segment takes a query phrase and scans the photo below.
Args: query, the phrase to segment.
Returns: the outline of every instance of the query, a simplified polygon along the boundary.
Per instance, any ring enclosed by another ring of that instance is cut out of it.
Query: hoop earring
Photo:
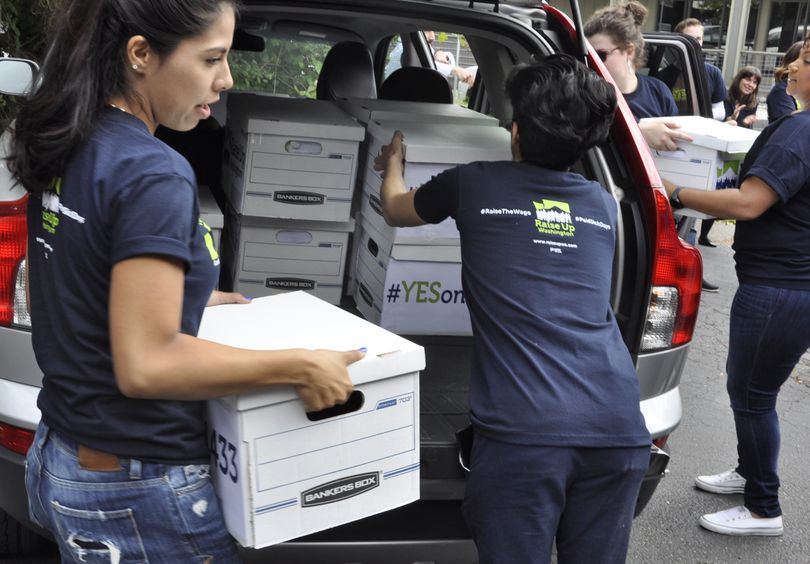
[[[133,70],[138,70],[139,68],[140,67],[136,64],[132,64],[131,66]]]

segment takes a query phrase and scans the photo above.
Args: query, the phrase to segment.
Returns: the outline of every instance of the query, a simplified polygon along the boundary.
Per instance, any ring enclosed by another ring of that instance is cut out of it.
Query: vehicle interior
[[[368,97],[427,101],[455,103],[497,118],[503,127],[511,122],[511,110],[502,85],[514,65],[531,61],[533,56],[559,51],[568,41],[556,30],[550,29],[545,12],[535,9],[523,11],[501,5],[502,14],[513,11],[515,17],[501,17],[496,27],[492,18],[482,19],[478,10],[492,11],[491,5],[469,10],[467,2],[434,3],[415,17],[398,7],[388,10],[374,3],[343,4],[339,11],[306,3],[247,3],[239,21],[230,61],[236,91],[305,98]],[[467,425],[467,376],[472,358],[471,337],[407,336],[425,347],[427,368],[421,375],[422,500],[413,505],[301,539],[301,542],[329,542],[354,538],[371,541],[406,535],[399,540],[407,541],[410,528],[396,525],[415,518],[431,521],[418,528],[441,538],[465,538],[467,534],[456,505],[463,495],[463,471],[459,465],[455,432]],[[612,304],[630,351],[638,350],[646,302],[649,259],[641,204],[621,152],[613,140],[590,151],[575,168],[586,177],[597,180],[617,197],[621,220],[615,261]],[[163,130],[157,134],[189,158],[201,182],[208,182],[221,207],[228,206],[219,183],[222,143],[222,126],[227,120],[227,92],[213,109],[213,117],[188,134]],[[474,84],[464,85],[440,75],[425,34],[430,29],[439,37],[452,37],[467,50],[476,68]],[[342,306],[351,309],[351,298]]]

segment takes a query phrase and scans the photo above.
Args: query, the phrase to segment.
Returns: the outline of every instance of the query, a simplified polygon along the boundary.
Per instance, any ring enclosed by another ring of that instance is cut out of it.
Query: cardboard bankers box
[[[268,349],[297,348],[347,350],[365,347],[369,350],[362,360],[348,367],[356,389],[343,410],[308,415],[292,386],[280,386],[207,402],[213,453],[212,473],[229,532],[244,546],[259,548],[346,523],[407,504],[419,498],[419,371],[426,365],[423,348],[302,291],[255,299],[250,305],[229,305],[207,308],[198,334],[201,338],[243,348]]]
[[[739,168],[746,154],[758,136],[758,132],[742,127],[733,126],[711,119],[698,116],[677,116],[662,118],[645,118],[641,122],[653,122],[657,121],[674,122],[681,126],[679,130],[693,137],[693,142],[677,141],[677,151],[652,151],[654,162],[661,177],[679,186],[705,190],[737,188]],[[711,216],[686,208],[675,213],[704,219]]]

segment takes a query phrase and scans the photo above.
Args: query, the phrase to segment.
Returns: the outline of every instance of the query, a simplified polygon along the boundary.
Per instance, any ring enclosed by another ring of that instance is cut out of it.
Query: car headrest
[[[380,87],[378,95],[380,99],[442,103],[453,103],[453,94],[447,79],[440,73],[434,69],[423,67],[403,67],[395,71],[384,80]]]
[[[345,41],[336,44],[331,48],[324,60],[318,79],[316,90],[316,98],[320,100],[332,100],[338,98],[376,98],[376,88],[372,58],[370,52],[364,44],[357,42]]]

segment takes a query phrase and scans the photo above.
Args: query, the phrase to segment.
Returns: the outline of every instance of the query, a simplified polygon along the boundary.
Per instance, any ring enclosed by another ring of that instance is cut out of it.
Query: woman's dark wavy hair
[[[791,63],[799,58],[801,50],[804,45],[804,41],[802,40],[796,42],[786,51],[781,60],[780,65],[774,69],[774,81],[779,82],[787,80],[789,72],[789,65]]]
[[[113,95],[131,99],[133,94],[127,80],[126,44],[132,36],[141,35],[146,38],[152,50],[161,57],[171,54],[182,40],[202,33],[212,24],[225,4],[237,8],[238,0],[65,0],[59,17],[54,19],[52,34],[53,38],[41,70],[41,83],[36,91],[22,106],[16,118],[12,149],[8,162],[10,170],[27,191],[41,194],[63,170],[73,150],[91,135],[102,108]]]
[[[758,92],[762,77],[760,70],[756,67],[752,66],[744,66],[736,73],[728,90],[728,99],[731,103],[733,108],[737,104],[744,104],[747,109],[755,109],[758,104]],[[751,94],[743,95],[740,89],[741,80],[752,77],[756,79],[757,85],[755,89]]]
[[[535,64],[519,66],[514,69],[507,80],[506,91],[511,101],[513,112],[513,120],[518,126],[519,147],[522,159],[551,169],[564,170],[571,167],[588,149],[605,141],[612,123],[617,105],[615,88],[568,54],[555,54],[545,57]]]

